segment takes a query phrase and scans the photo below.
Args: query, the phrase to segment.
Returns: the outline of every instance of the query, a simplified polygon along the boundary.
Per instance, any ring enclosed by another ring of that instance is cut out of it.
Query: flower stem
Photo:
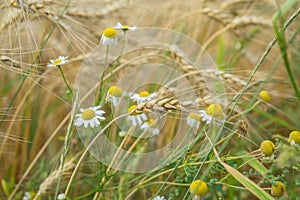
[[[122,55],[126,44],[126,31],[123,31],[124,35],[124,37],[121,50],[118,60]]]
[[[73,94],[73,92],[65,77],[61,67],[59,64],[58,66],[57,66],[59,70],[66,85],[71,94],[72,96]]]
[[[109,45],[107,45],[105,58],[104,69],[101,76],[100,81],[99,92],[95,105],[98,106],[100,104],[101,100],[102,93],[103,87],[102,89],[103,85],[104,73],[106,65],[107,65],[108,59]]]

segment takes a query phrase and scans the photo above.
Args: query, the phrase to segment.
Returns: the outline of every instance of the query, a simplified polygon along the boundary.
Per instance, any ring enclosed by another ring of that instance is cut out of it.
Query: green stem
[[[66,85],[71,94],[73,95],[73,92],[66,79],[62,70],[61,66],[59,65],[57,66],[59,70]]]
[[[298,99],[300,102],[300,93],[295,79],[292,71],[291,68],[287,52],[287,47],[288,47],[284,33],[285,33],[286,27],[281,22],[281,30],[279,30],[279,28],[277,24],[277,21],[279,21],[283,18],[281,18],[282,14],[281,7],[273,21],[274,30],[278,41],[278,45],[281,52],[285,67],[289,77],[291,83],[295,93],[295,95]],[[298,10],[291,18],[289,21],[293,20],[295,18],[300,14],[300,10]]]
[[[102,89],[103,85],[104,74],[105,70],[108,60],[109,45],[107,45],[105,59],[104,67],[100,80],[99,93],[95,104],[96,104],[97,107],[100,103],[101,101],[102,92],[104,90]]]
[[[122,55],[125,48],[126,42],[126,31],[122,31],[124,32],[124,39],[122,45],[121,51],[118,59],[119,61],[119,59]]]
[[[73,126],[75,115],[76,113],[74,109],[74,111],[70,121],[65,139],[64,148],[63,152],[61,156],[61,162],[59,176],[57,184],[55,193],[55,197],[59,196],[58,195],[58,192],[60,188],[61,181],[64,168],[65,160],[67,153],[69,149],[69,146],[72,135]],[[78,106],[74,106],[75,109]]]

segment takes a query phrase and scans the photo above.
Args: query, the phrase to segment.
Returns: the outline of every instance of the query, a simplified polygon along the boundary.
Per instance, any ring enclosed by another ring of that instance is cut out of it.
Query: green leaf
[[[245,187],[254,195],[259,199],[264,200],[274,200],[274,198],[268,193],[261,188],[255,183],[249,179],[241,173],[232,167],[225,163],[221,161],[220,161],[221,163],[228,172],[239,182]]]
[[[248,155],[247,157],[241,158],[246,162],[253,168],[257,171],[260,172],[263,176],[267,174],[268,170],[265,166],[254,157],[252,156],[249,157]]]
[[[7,196],[11,195],[10,194],[7,183],[3,178],[1,181],[1,185],[3,190],[6,195]]]

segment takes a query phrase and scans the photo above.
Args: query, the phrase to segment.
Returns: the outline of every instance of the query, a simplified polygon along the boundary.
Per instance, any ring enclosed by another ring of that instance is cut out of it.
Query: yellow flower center
[[[151,118],[149,119],[145,122],[149,125],[151,125],[153,123],[153,119]]]
[[[137,108],[137,105],[133,105],[128,108],[128,113],[130,113],[135,109]],[[133,115],[137,115],[134,113],[130,114]]]
[[[103,33],[104,36],[108,38],[115,38],[117,34],[116,30],[113,28],[106,28]]]
[[[221,105],[217,104],[211,104],[206,110],[207,114],[214,117],[218,117],[222,115],[223,113]]]
[[[128,25],[123,25],[122,28],[123,31],[125,31],[129,30],[130,26]]]
[[[200,196],[205,194],[206,193],[208,189],[207,185],[204,181],[200,180],[195,180],[195,181],[191,183],[190,187],[190,191],[192,194]]]
[[[271,98],[267,91],[263,90],[262,90],[259,95],[259,96],[262,100],[266,102],[270,102]]]
[[[190,113],[189,116],[191,118],[198,121],[202,121],[202,117],[199,115],[195,113]]]
[[[275,147],[274,143],[268,140],[266,140],[262,142],[260,147],[262,152],[263,153],[267,156],[270,156],[274,153]]]
[[[141,91],[143,92],[139,92],[139,96],[142,97],[147,97],[151,94],[147,91]]]
[[[95,111],[91,109],[86,109],[84,112],[83,110],[82,117],[84,120],[89,120],[93,119],[96,115]]]
[[[108,93],[112,96],[117,97],[121,97],[122,95],[122,89],[118,86],[111,86],[108,91]]]
[[[286,188],[284,184],[280,181],[276,181],[276,185],[272,185],[272,192],[273,196],[278,197],[279,197],[283,196],[286,190]]]
[[[300,144],[300,132],[298,131],[292,131],[289,136],[289,138],[288,142],[291,142],[293,140],[296,142],[294,143]]]
[[[58,65],[63,61],[59,59],[58,59],[54,61],[53,64],[54,65]]]

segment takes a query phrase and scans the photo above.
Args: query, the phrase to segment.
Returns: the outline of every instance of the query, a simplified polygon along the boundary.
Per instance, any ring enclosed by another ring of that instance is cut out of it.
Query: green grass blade
[[[246,162],[253,168],[263,176],[267,174],[268,170],[263,164],[261,164],[257,158],[253,156],[248,156],[241,158],[245,161],[243,162]],[[247,154],[247,152],[245,151],[243,151],[239,153],[243,154]]]
[[[255,183],[249,179],[237,170],[227,164],[223,162],[221,162],[221,163],[226,170],[239,182],[245,187],[254,195],[259,199],[264,200],[273,200],[274,198],[269,194],[261,188]]]

